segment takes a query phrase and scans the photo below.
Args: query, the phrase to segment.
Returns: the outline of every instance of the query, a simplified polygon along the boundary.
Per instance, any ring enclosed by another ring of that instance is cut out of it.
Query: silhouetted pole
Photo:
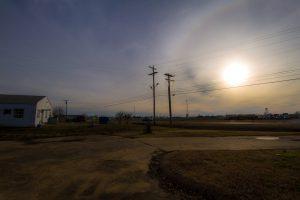
[[[166,80],[168,81],[168,92],[169,108],[169,119],[170,127],[172,127],[172,112],[171,101],[171,97],[170,82],[175,80],[171,80],[171,78],[175,76],[168,73],[167,73],[163,75],[167,76]]]
[[[65,102],[65,117],[67,122],[68,113],[68,109],[67,107],[68,105],[68,101],[70,100],[64,100]]]
[[[133,118],[135,115],[135,106],[134,104],[133,111]]]
[[[189,116],[188,103],[188,99],[186,99],[186,118],[187,120]]]
[[[153,93],[153,125],[156,125],[156,111],[155,107],[156,105],[155,98],[156,100],[155,93],[155,89],[158,85],[158,83],[155,83],[155,74],[159,73],[157,71],[156,73],[156,68],[154,66],[153,64],[153,66],[149,66],[149,67],[152,71],[152,73],[148,74],[148,75],[152,76],[153,80],[153,82],[152,86],[149,87],[152,89]]]

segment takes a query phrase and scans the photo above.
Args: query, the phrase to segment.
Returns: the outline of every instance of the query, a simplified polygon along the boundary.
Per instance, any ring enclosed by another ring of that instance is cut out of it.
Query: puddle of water
[[[277,140],[280,138],[278,137],[264,136],[260,136],[262,137],[256,137],[256,139],[263,140]]]

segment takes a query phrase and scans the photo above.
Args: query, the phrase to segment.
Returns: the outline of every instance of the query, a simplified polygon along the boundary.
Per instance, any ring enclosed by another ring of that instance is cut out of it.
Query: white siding
[[[52,107],[47,97],[45,97],[39,101],[35,104],[0,104],[0,127],[1,125],[5,126],[24,127],[36,126],[40,124],[46,123],[48,122],[48,118],[52,116]],[[24,110],[24,115],[20,114],[22,112],[16,112],[16,109],[19,109]],[[10,110],[10,113],[5,113],[5,110]],[[15,115],[18,113],[19,115]]]
[[[19,127],[34,126],[35,124],[35,105],[27,104],[0,104],[0,125],[9,126],[15,126]],[[21,118],[16,118],[14,115],[15,108],[16,109],[24,109],[24,116]],[[11,110],[11,113],[9,114],[4,114],[4,110],[7,109]]]
[[[39,124],[47,123],[50,116],[51,118],[52,114],[52,106],[49,101],[47,97],[46,97],[42,99],[37,103],[35,113],[35,126],[37,126]]]

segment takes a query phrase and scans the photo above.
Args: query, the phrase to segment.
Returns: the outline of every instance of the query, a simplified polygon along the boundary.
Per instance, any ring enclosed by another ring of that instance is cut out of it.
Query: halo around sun
[[[224,70],[223,73],[223,78],[226,83],[231,86],[237,86],[245,82],[249,76],[249,72],[247,66],[244,64],[237,62],[229,64]]]

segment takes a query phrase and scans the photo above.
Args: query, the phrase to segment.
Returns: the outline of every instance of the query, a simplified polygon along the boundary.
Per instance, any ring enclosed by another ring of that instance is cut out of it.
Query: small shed
[[[48,118],[52,116],[52,106],[49,100],[46,96],[20,95],[14,95],[0,94],[0,126],[23,127],[35,127],[43,124],[48,122]]]

